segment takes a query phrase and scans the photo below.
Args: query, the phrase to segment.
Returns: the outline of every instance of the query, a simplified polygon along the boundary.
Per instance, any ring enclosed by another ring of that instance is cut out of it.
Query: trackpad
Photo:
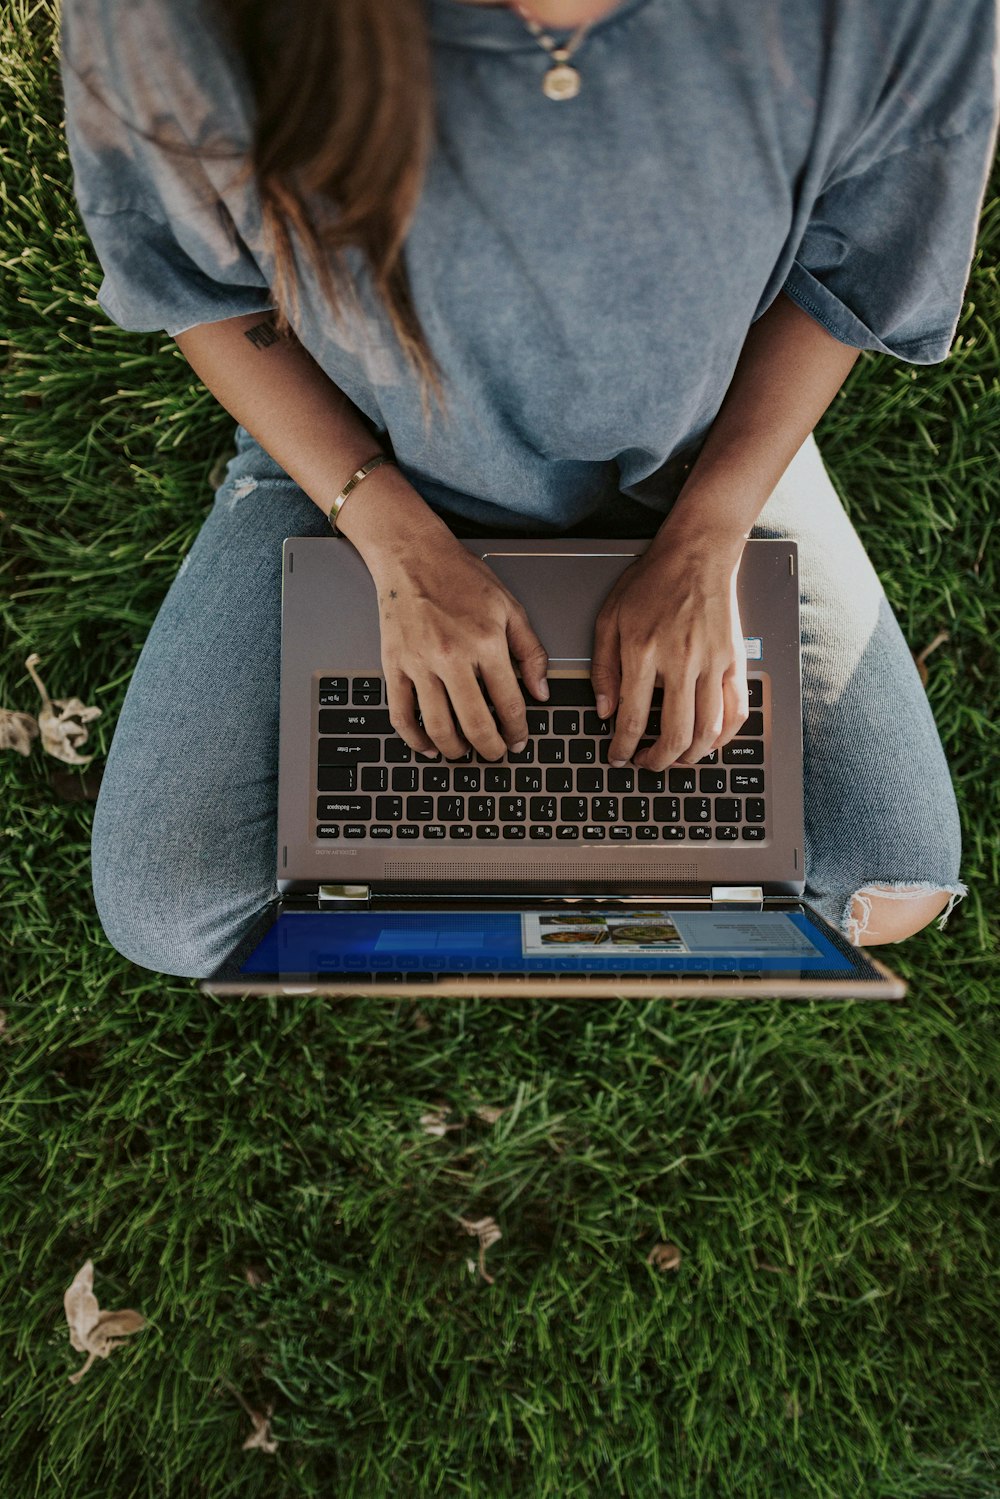
[[[549,654],[550,661],[590,661],[595,621],[607,595],[621,573],[634,559],[634,555],[581,553],[517,554],[487,551],[482,556],[500,580],[526,609],[530,622]]]

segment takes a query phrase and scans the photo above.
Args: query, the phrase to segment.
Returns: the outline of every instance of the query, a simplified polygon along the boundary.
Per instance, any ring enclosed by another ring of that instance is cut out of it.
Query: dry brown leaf
[[[245,1267],[245,1277],[247,1282],[252,1288],[257,1289],[268,1282],[269,1277],[265,1267],[255,1264],[250,1264]]]
[[[33,716],[27,713],[6,709],[0,709],[0,749],[12,749],[25,756],[30,754],[32,743],[39,733],[39,725]]]
[[[425,1132],[432,1136],[443,1137],[448,1130],[462,1129],[465,1121],[449,1124],[445,1122],[446,1115],[451,1111],[446,1106],[420,1116],[420,1122]]]
[[[786,1419],[793,1420],[797,1420],[801,1414],[801,1407],[797,1395],[793,1392],[786,1391],[784,1395],[784,1411]]]
[[[678,1270],[681,1260],[681,1251],[675,1244],[660,1242],[653,1246],[647,1258],[646,1263],[651,1264],[660,1271]]]
[[[950,638],[949,631],[939,631],[930,644],[919,653],[912,653],[919,675],[924,686],[928,686],[929,674],[925,663],[927,656],[941,644]]]
[[[499,1119],[505,1111],[505,1109],[482,1105],[474,1108],[474,1113],[485,1122],[490,1125],[497,1123]]]
[[[485,1255],[488,1248],[502,1238],[502,1233],[494,1218],[486,1217],[476,1220],[469,1220],[460,1216],[458,1220],[468,1234],[477,1236],[479,1240],[479,1269],[482,1276],[488,1283],[493,1284],[495,1279],[485,1270]]]
[[[102,710],[97,707],[87,706],[78,698],[50,699],[43,683],[34,668],[42,660],[37,653],[31,653],[24,664],[35,683],[42,698],[42,706],[38,715],[43,750],[67,764],[88,765],[94,757],[81,757],[76,752],[77,747],[87,740],[89,732],[85,725],[100,716]]]
[[[96,1357],[107,1358],[125,1337],[145,1326],[145,1319],[137,1312],[130,1309],[117,1312],[101,1312],[93,1290],[93,1262],[88,1258],[64,1294],[64,1307],[69,1327],[71,1345],[76,1351],[89,1353],[86,1362],[77,1372],[68,1376],[70,1383],[76,1384],[88,1370]]]
[[[273,1406],[268,1406],[264,1415],[246,1406],[247,1412],[253,1424],[254,1430],[242,1444],[243,1450],[258,1448],[268,1453],[275,1453],[279,1443],[270,1433],[270,1421],[273,1414]]]

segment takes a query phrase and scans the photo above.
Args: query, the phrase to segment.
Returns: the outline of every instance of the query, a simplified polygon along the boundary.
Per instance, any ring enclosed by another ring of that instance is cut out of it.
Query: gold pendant
[[[576,69],[566,64],[558,64],[545,73],[543,80],[543,90],[547,97],[556,100],[571,98],[578,94],[581,82],[580,76]]]

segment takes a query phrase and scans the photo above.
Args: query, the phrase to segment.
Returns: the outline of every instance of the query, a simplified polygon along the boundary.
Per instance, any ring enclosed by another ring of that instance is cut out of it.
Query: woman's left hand
[[[591,677],[600,717],[608,718],[618,709],[608,764],[623,765],[633,756],[646,731],[654,686],[663,686],[660,731],[633,764],[658,772],[677,762],[693,764],[734,737],[749,712],[745,648],[735,588],[740,561],[725,547],[663,536],[624,571],[606,599],[596,622]]]

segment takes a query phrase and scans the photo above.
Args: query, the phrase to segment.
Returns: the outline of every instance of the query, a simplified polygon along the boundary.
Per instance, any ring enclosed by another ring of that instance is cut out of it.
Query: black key
[[[632,792],[634,788],[634,777],[636,773],[632,768],[609,768],[607,772],[607,788],[609,792]],[[640,778],[644,772],[638,771]]]
[[[432,796],[415,796],[411,795],[406,798],[406,816],[408,821],[432,821],[434,812]]]
[[[552,739],[543,739],[538,742],[538,760],[540,764],[555,765],[564,763],[566,758],[566,751],[564,741]]]
[[[627,841],[632,839],[633,835],[633,831],[631,827],[627,825],[614,825],[609,828],[609,836],[612,840],[619,841]]]
[[[665,772],[657,772],[640,768],[638,772],[638,789],[641,793],[652,794],[663,792],[665,788]]]
[[[711,803],[708,797],[685,797],[683,802],[684,816],[684,821],[689,823],[709,821],[711,817]]]
[[[576,735],[580,732],[579,727],[579,712],[567,710],[556,710],[552,716],[552,730],[553,734],[565,736]]]
[[[331,691],[346,690],[348,685],[348,680],[346,676],[329,676],[320,678],[319,685],[320,691]]]
[[[597,742],[587,739],[574,739],[569,742],[569,757],[570,763],[580,765],[588,765],[595,764],[597,760]]]
[[[526,712],[527,725],[529,734],[535,736],[549,734],[549,714],[547,710],[528,708]]]
[[[523,821],[525,817],[525,798],[518,796],[505,796],[500,798],[499,805],[499,817],[501,822]]]
[[[605,839],[606,833],[603,825],[587,825],[583,827],[583,839],[591,841],[600,841]]]
[[[524,824],[506,824],[503,828],[503,838],[508,841],[515,840],[524,839],[526,835]]]
[[[765,790],[763,769],[742,771],[736,770],[730,771],[731,783],[732,792],[756,792]]]
[[[448,763],[453,765],[468,764],[472,762],[474,758],[474,752],[471,748],[457,757],[448,757]]]
[[[320,691],[319,696],[319,705],[322,707],[337,707],[346,705],[348,701],[348,693],[346,689],[330,691]]]
[[[560,801],[560,821],[565,822],[585,822],[589,815],[588,799],[584,797],[563,796]]]
[[[393,835],[393,828],[392,824],[386,823],[377,823],[371,825],[369,829],[369,836],[374,839],[391,839]]]
[[[669,769],[668,774],[668,782],[670,793],[691,793],[695,791],[696,785],[695,771],[693,767],[687,768]]]
[[[742,821],[742,806],[740,798],[726,798],[716,797],[714,802],[715,820],[720,823],[737,823]]]
[[[402,796],[378,796],[375,802],[375,815],[381,821],[395,822],[401,820],[403,813]]]
[[[647,721],[646,730],[646,734],[655,738],[659,736],[661,731],[661,716],[659,710],[652,710]]]
[[[763,798],[753,797],[748,797],[746,803],[746,821],[753,823],[759,823],[764,821],[765,815],[765,803]]]
[[[398,767],[393,769],[391,776],[392,791],[403,792],[415,792],[418,788],[418,772],[416,767],[402,768]]]
[[[704,756],[695,763],[698,765],[714,765],[718,763],[718,750],[714,749]]]
[[[727,788],[726,781],[726,770],[702,769],[699,774],[699,790],[704,794],[712,794],[725,793]]]
[[[556,828],[556,834],[557,840],[570,841],[579,839],[579,828],[573,825],[563,825]]]
[[[353,767],[331,767],[322,772],[323,780],[317,789],[328,791],[353,791],[357,789],[357,770]]]
[[[647,824],[638,825],[635,830],[635,835],[638,841],[653,841],[658,839],[659,835],[659,830],[654,824]]]
[[[711,839],[712,835],[712,830],[711,826],[695,825],[689,829],[689,835],[692,841],[707,841]]]
[[[366,837],[367,829],[364,824],[348,824],[343,827],[343,837],[349,839],[362,839]]]
[[[656,797],[653,803],[653,815],[654,821],[660,824],[677,822],[680,818],[680,805],[679,798],[671,796],[672,797]]]
[[[514,783],[516,791],[523,793],[541,792],[542,788],[542,771],[537,768],[520,768],[515,771]]]
[[[320,738],[318,760],[319,766],[354,764],[361,762],[378,762],[381,758],[380,740],[371,738],[340,739]]]
[[[517,753],[511,750],[507,751],[506,758],[510,764],[528,764],[534,762],[534,741],[529,740],[525,747],[521,752]]]
[[[567,768],[565,769],[550,769],[546,771],[545,782],[547,791],[557,793],[573,791],[573,771]]]
[[[722,754],[724,764],[763,764],[763,745],[761,741],[746,740],[748,741],[733,741],[723,747]]]
[[[397,735],[386,739],[383,749],[383,757],[388,763],[397,764],[405,764],[410,762],[412,754],[411,747]]]
[[[736,730],[737,737],[759,737],[763,735],[763,716],[761,711],[750,712],[745,722]]]
[[[530,838],[537,840],[550,840],[553,836],[551,824],[539,824],[530,826],[529,833]]]
[[[428,823],[423,826],[422,833],[424,838],[440,840],[446,838],[446,831],[445,827],[439,824]]]
[[[451,771],[446,766],[437,766],[435,767],[424,767],[421,781],[423,792],[443,792],[449,789]]]
[[[355,688],[352,692],[352,704],[356,706],[377,706],[381,701],[381,692],[380,688],[377,690],[373,689],[365,691],[360,691]]]
[[[550,821],[555,821],[557,813],[556,799],[554,796],[544,797],[531,797],[529,805],[530,816],[535,822]]]
[[[384,791],[388,789],[388,770],[383,766],[364,766],[361,771],[361,790],[372,792]]]
[[[465,798],[461,796],[438,796],[437,801],[437,817],[440,822],[462,822],[465,818]]]
[[[624,797],[622,807],[622,817],[627,822],[646,822],[649,816],[649,801],[647,797]]]
[[[453,789],[457,792],[477,792],[480,788],[480,771],[476,768],[458,767],[454,772]]]
[[[588,711],[583,714],[583,730],[585,734],[598,737],[612,734],[612,721],[608,719],[601,719],[595,711]]]
[[[352,688],[355,690],[380,690],[381,686],[381,678],[376,675],[369,675],[367,676],[354,676],[352,679]]]
[[[662,826],[662,836],[665,841],[678,841],[686,838],[686,830],[682,825]]]
[[[473,835],[473,830],[470,824],[457,823],[450,826],[449,831],[449,837],[456,840],[465,839],[471,839]]]
[[[756,841],[763,840],[766,835],[766,831],[763,825],[759,824],[749,826],[744,825],[742,829],[742,839],[749,841]]]
[[[499,827],[494,824],[488,825],[479,825],[476,829],[476,838],[482,840],[490,839],[488,840],[498,839],[500,835]]]
[[[484,790],[488,792],[508,792],[511,787],[511,771],[506,768],[497,768],[495,769],[486,769],[483,776]]]
[[[370,796],[342,797],[319,797],[317,803],[317,818],[326,821],[349,819],[364,820],[370,819],[372,814],[372,800]]]
[[[468,816],[473,822],[492,821],[495,815],[495,802],[492,796],[484,797],[470,797]]]
[[[577,791],[583,793],[598,793],[604,790],[604,771],[598,768],[590,769],[582,768],[577,771]],[[609,790],[615,789],[609,786]]]
[[[419,836],[419,826],[415,823],[406,823],[397,826],[396,831],[397,838],[402,839],[413,839]]]
[[[763,701],[763,685],[761,679],[748,679],[749,705],[750,709],[757,708],[761,708]]]
[[[319,712],[319,730],[321,734],[353,735],[370,734],[387,735],[393,732],[388,712],[384,710],[365,710],[358,708],[324,709]]]
[[[319,838],[334,839],[339,839],[340,835],[340,826],[337,824],[319,824],[316,829],[316,835]]]
[[[739,833],[739,829],[733,825],[724,825],[715,827],[715,839],[722,841],[734,841],[738,839]]]
[[[547,681],[549,692],[548,707],[577,706],[595,708],[594,692],[589,677],[580,678],[548,676]],[[528,690],[522,681],[522,689],[527,697]]]
[[[615,796],[593,797],[591,805],[591,814],[594,822],[618,822],[619,798]]]

